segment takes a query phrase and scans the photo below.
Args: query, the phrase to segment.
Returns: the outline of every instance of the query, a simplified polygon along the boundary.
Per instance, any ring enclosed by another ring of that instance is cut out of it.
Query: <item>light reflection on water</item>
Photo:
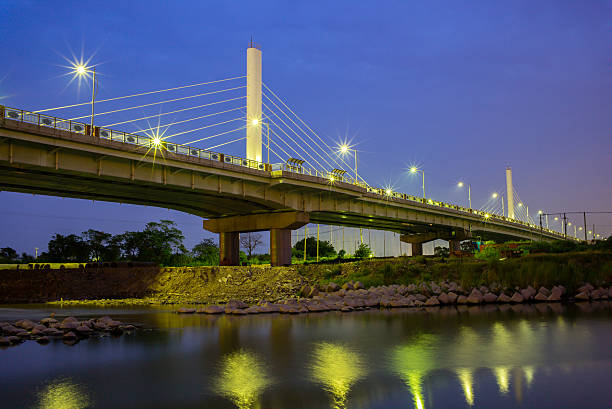
[[[9,367],[9,371],[0,370],[0,393],[7,407],[72,408],[143,407],[151,408],[195,407],[254,409],[317,408],[322,409],[410,407],[415,409],[505,407],[581,408],[585,402],[592,408],[605,407],[606,381],[612,374],[612,352],[607,342],[612,335],[611,304],[597,315],[583,310],[521,309],[448,309],[429,314],[413,310],[372,311],[348,314],[327,313],[304,316],[271,315],[238,317],[193,315],[184,317],[170,312],[140,310],[120,319],[162,328],[109,339],[82,341],[73,348],[54,342],[44,347],[32,342],[0,351],[0,367]],[[26,402],[19,392],[27,388],[39,391]],[[104,309],[99,315],[117,315]]]

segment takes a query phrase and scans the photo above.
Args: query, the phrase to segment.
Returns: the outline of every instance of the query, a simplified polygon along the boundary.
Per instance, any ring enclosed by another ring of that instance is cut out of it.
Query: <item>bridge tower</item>
[[[262,52],[252,40],[247,50],[247,60],[246,111],[247,115],[246,120],[246,159],[262,162]]]
[[[507,167],[506,170],[507,197],[508,208],[508,212],[507,216],[512,219],[516,218],[515,217],[514,210],[513,193],[512,172],[511,167]]]

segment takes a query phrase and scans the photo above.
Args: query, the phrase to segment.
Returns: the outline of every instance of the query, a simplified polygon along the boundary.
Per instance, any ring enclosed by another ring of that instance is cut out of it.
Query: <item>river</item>
[[[31,340],[21,345],[0,350],[0,408],[270,408],[274,409],[327,408],[612,408],[612,302],[569,305],[509,305],[462,308],[448,307],[427,310],[407,309],[299,315],[216,316],[175,314],[172,307],[96,308],[61,307],[44,305],[16,305],[0,307],[0,321],[24,318],[39,319],[54,311],[58,317],[71,316],[88,318],[108,315],[121,321],[142,325],[139,331],[119,337],[84,340],[71,347],[57,340],[42,346]]]

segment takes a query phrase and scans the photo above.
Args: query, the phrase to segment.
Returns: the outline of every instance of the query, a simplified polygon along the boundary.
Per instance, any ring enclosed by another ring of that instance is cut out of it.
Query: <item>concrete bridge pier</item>
[[[291,265],[291,231],[299,228],[310,222],[308,213],[293,211],[288,212],[268,213],[218,218],[203,221],[204,229],[219,234],[220,265],[239,265],[239,234],[266,230],[270,231],[270,244],[271,266]]]

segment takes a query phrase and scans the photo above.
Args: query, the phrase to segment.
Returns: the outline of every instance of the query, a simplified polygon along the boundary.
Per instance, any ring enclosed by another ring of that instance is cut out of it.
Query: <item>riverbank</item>
[[[438,286],[446,293],[451,292],[468,297],[474,287],[484,295],[480,288],[484,286],[498,297],[503,293],[510,298],[516,293],[531,287],[538,292],[541,287],[551,291],[554,286],[562,286],[565,290],[564,296],[568,300],[579,294],[577,290],[587,282],[595,289],[608,288],[612,282],[612,252],[590,252],[577,253],[542,254],[489,262],[470,259],[445,259],[420,257],[367,260],[346,263],[310,264],[285,267],[255,266],[233,267],[104,267],[52,270],[2,270],[0,284],[0,303],[44,302],[115,305],[130,304],[224,304],[232,300],[239,300],[249,305],[255,305],[264,301],[270,303],[315,296],[315,292],[328,294],[327,285],[334,283],[341,287],[348,283],[361,283],[357,291],[373,288],[403,288],[413,285],[420,289],[424,285],[429,289],[421,295],[430,298]],[[311,294],[304,291],[305,286],[316,290]],[[463,293],[453,291],[453,284],[462,289]]]

